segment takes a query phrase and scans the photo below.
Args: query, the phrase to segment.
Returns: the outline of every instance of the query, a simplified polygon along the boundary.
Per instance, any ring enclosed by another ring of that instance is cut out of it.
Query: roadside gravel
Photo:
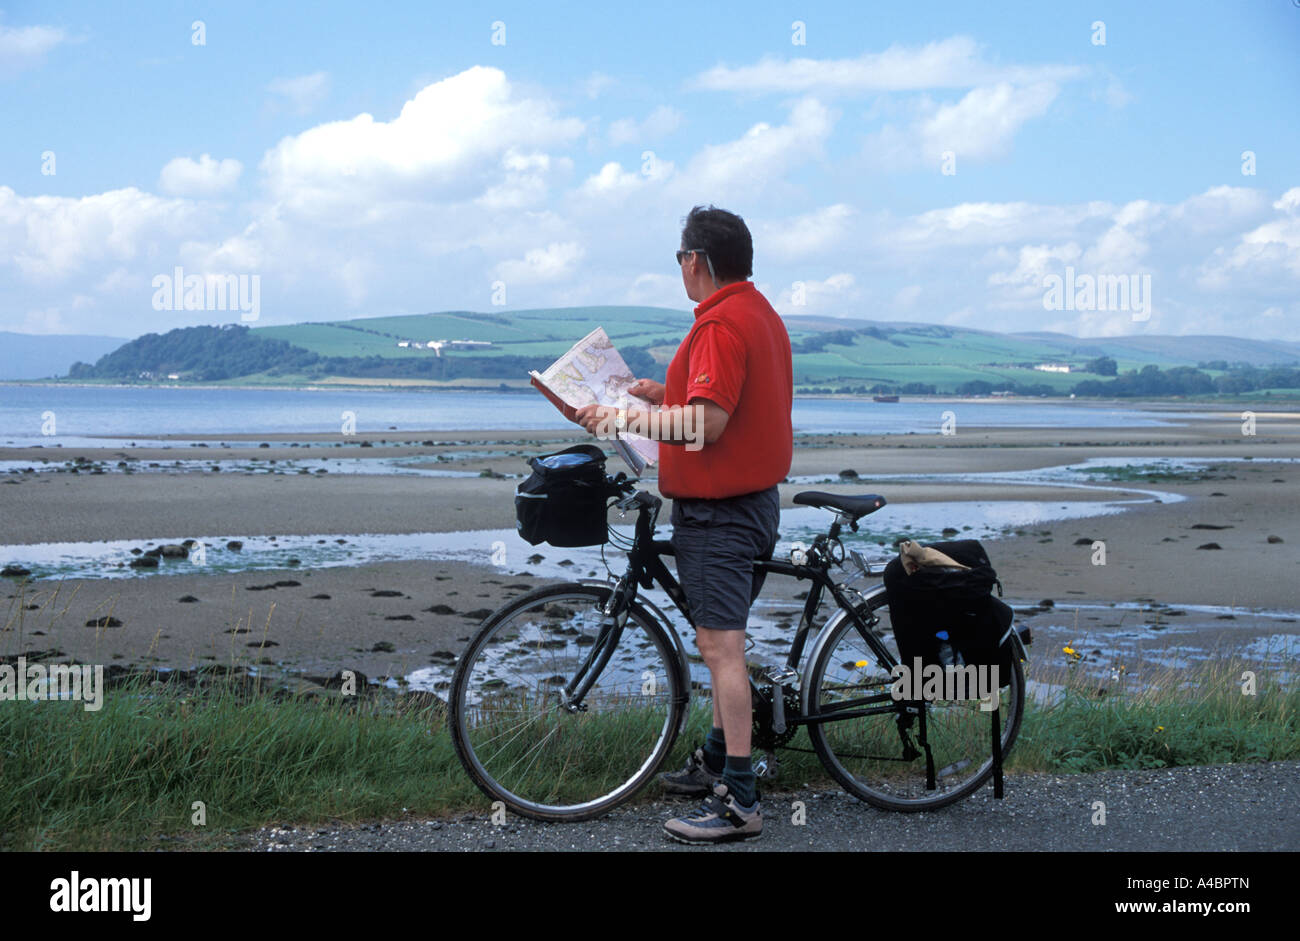
[[[509,815],[503,825],[493,825],[489,810],[440,820],[414,820],[343,827],[266,827],[236,841],[232,849],[263,851],[552,851],[875,851],[1297,851],[1300,844],[1300,761],[1139,771],[1112,771],[1079,775],[1023,774],[1007,777],[1004,800],[994,800],[990,784],[968,800],[932,813],[906,814],[879,811],[840,791],[767,792],[763,795],[764,833],[759,840],[713,848],[687,847],[669,840],[660,829],[664,819],[693,810],[695,802],[656,800],[621,807],[598,821],[551,825]],[[805,823],[795,825],[796,801],[803,802]]]

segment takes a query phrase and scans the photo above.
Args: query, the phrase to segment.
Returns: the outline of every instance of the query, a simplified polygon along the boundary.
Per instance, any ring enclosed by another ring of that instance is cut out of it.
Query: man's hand
[[[590,433],[597,434],[600,430],[609,433],[613,430],[613,425],[618,409],[614,407],[597,405],[592,404],[581,408],[576,411],[574,421]]]
[[[664,384],[648,379],[638,379],[628,389],[629,394],[645,399],[657,406],[661,406],[665,396],[665,388]]]
[[[651,412],[627,410],[625,431],[663,442],[686,445],[691,451],[716,442],[723,432],[729,420],[729,413],[710,400],[695,396],[689,405]],[[614,424],[619,408],[592,404],[576,410],[574,421],[590,433],[598,437],[613,438],[618,433]]]

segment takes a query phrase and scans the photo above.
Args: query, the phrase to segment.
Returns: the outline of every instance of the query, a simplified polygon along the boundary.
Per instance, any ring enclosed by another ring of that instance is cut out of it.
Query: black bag
[[[902,663],[911,668],[915,657],[920,657],[923,666],[940,663],[938,632],[947,632],[950,643],[965,664],[998,668],[998,685],[1009,685],[1015,648],[1010,638],[1013,610],[991,593],[995,585],[1001,590],[1000,583],[981,543],[975,539],[933,543],[928,546],[969,567],[968,570],[923,566],[909,576],[897,557],[889,562],[883,573],[891,620]]]
[[[528,462],[534,472],[517,487],[515,499],[518,533],[533,546],[545,541],[555,547],[600,546],[608,541],[607,500],[611,492],[605,472],[605,454],[597,447],[585,443],[555,453],[532,458]]]
[[[897,557],[889,562],[883,574],[891,620],[902,664],[912,669],[915,657],[921,657],[922,667],[940,663],[938,631],[947,631],[949,642],[966,665],[997,667],[999,687],[1009,686],[1018,649],[1011,637],[1013,610],[991,593],[995,584],[1001,594],[1001,585],[983,547],[976,539],[933,543],[929,546],[970,568],[960,569],[923,566],[909,575]],[[1000,707],[989,711],[995,799],[1003,797]],[[929,744],[922,741],[926,756],[927,787],[935,788],[935,774]]]

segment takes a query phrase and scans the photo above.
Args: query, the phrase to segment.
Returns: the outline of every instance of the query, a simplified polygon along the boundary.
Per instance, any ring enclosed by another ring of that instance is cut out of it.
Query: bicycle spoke
[[[925,741],[921,741],[921,715],[908,715],[902,726],[898,710],[885,710],[876,715],[861,714],[864,691],[892,686],[879,656],[847,618],[839,623],[809,678],[814,711],[828,720],[809,724],[810,734],[824,763],[849,791],[878,806],[896,810],[930,809],[961,799],[987,780],[992,770],[989,714],[975,700],[943,700],[909,706],[924,709]],[[1023,674],[1017,662],[1011,684],[1001,691],[1003,754],[1014,742],[1023,703]],[[881,625],[871,634],[896,661],[896,642],[888,622],[888,608],[881,605],[874,612]],[[934,765],[934,788],[927,787],[926,745]]]
[[[549,819],[586,817],[633,794],[673,742],[681,706],[677,692],[676,649],[653,620],[635,608],[614,637],[606,635],[608,619],[601,609],[610,589],[601,586],[565,585],[542,589],[520,598],[490,618],[460,664],[453,682],[453,739],[463,763],[483,790],[523,814]],[[579,674],[586,690],[580,710],[564,707],[562,690]],[[648,671],[654,683],[643,680]]]

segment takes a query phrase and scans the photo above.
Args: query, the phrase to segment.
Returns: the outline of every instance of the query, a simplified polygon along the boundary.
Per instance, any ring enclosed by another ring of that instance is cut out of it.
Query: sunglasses
[[[688,250],[680,250],[675,253],[676,260],[680,267],[684,257],[691,254],[699,254],[705,257],[707,267],[712,281],[715,287],[718,287],[718,283],[711,258],[706,251],[697,249],[690,249]]]

